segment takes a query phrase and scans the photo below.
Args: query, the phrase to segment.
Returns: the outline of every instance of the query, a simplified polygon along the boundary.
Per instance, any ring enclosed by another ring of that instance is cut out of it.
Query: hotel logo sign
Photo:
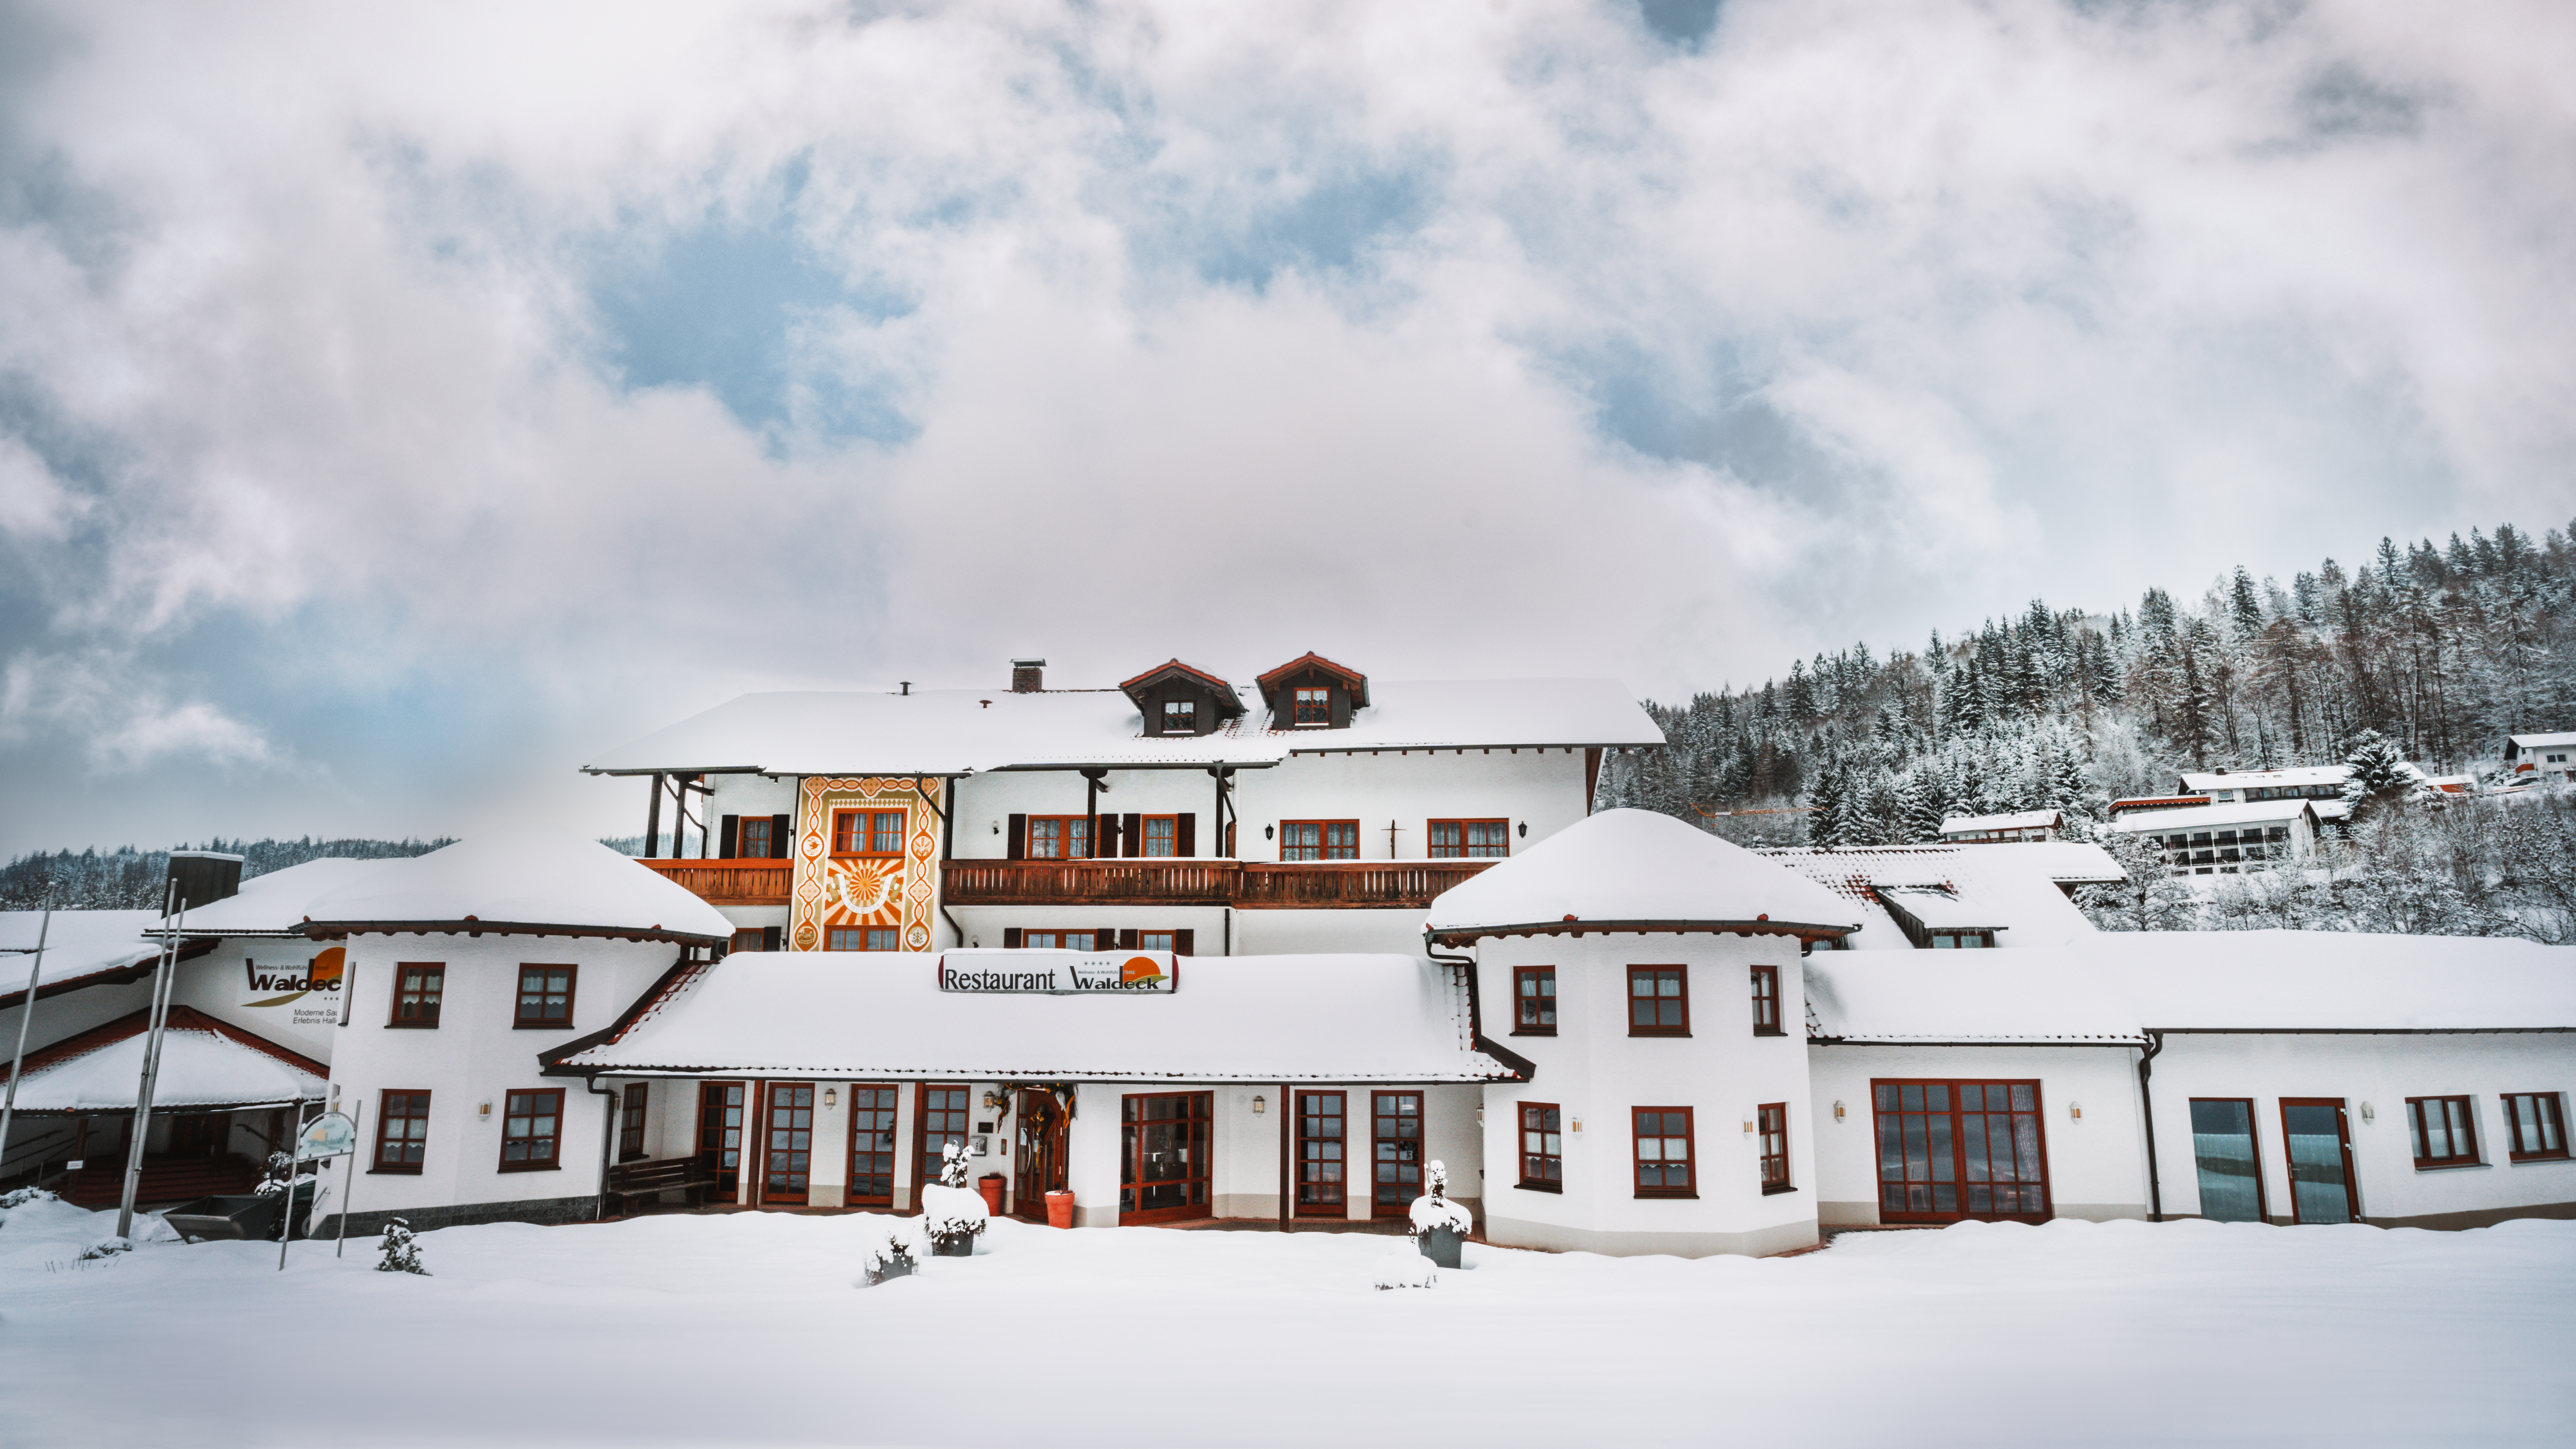
[[[1170,951],[1080,951],[964,949],[942,953],[937,966],[940,990],[974,994],[1081,994],[1092,993],[1167,994],[1176,989],[1176,960]]]
[[[331,947],[314,956],[302,967],[260,967],[254,959],[245,958],[246,984],[244,998],[237,1003],[240,1007],[255,1009],[285,1008],[291,1025],[302,1027],[336,1026],[341,1019],[345,971],[345,947]]]

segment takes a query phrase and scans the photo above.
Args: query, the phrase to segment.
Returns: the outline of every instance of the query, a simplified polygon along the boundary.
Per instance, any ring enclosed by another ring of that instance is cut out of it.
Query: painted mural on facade
[[[879,777],[807,777],[803,782],[795,858],[790,944],[793,950],[826,949],[832,930],[892,930],[900,951],[931,950],[940,818],[934,809],[943,782]],[[891,832],[879,829],[891,812],[902,816]]]

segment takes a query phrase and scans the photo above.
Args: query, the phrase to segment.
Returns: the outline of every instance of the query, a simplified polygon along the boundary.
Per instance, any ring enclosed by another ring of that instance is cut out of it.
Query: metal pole
[[[184,917],[184,907],[178,906],[178,881],[170,881],[165,895],[164,942],[148,1012],[146,1043],[121,1195],[116,1237],[128,1238],[137,1198],[150,1112],[156,1085],[158,1058],[168,986],[174,976],[177,933],[174,917]]]
[[[308,1124],[300,1100],[296,1105],[296,1129],[292,1139],[295,1145],[289,1154],[290,1159],[283,1191],[285,1201],[280,1226],[280,1252],[278,1268],[281,1272],[286,1264],[287,1248],[294,1234],[296,1224],[295,1203],[296,1178],[300,1175],[297,1168],[301,1160],[300,1153],[302,1128]]]
[[[5,1163],[14,1111],[14,1100],[21,1073],[49,929],[51,909],[48,905],[40,923],[40,933],[22,1007],[22,1017],[5,1096],[0,1099],[0,1163]]]
[[[343,1204],[338,1223],[338,1244],[335,1250],[335,1257],[344,1256],[347,1224],[352,1208],[354,1193],[355,1165],[362,1136],[363,1102],[353,1103],[351,1151],[346,1156],[347,1162],[343,1192]]]

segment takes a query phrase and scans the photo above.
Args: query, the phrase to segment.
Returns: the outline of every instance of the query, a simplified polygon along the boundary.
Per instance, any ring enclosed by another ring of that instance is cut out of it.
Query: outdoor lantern
[[[1527,820],[1523,820],[1518,823],[1518,835],[1525,839],[1527,835]]]
[[[478,1116],[487,1120],[492,1113],[492,1104],[490,1100],[486,1099],[479,1104],[478,1111]]]
[[[1256,1115],[1260,1115],[1266,1112],[1266,1096],[1257,1093],[1252,1099],[1251,1110]]]
[[[1844,1121],[1846,1111],[1844,1101],[1837,1100],[1832,1105],[1833,1118],[1838,1122]]]
[[[2071,1120],[2081,1120],[2082,1110],[2079,1102],[2069,1100],[2069,1115]]]
[[[837,1106],[837,1096],[836,1089],[830,1086],[826,1086],[823,1093],[823,1106],[828,1109]]]
[[[2375,1120],[2375,1115],[2372,1103],[2365,1101],[2360,1106],[2361,1116],[2366,1124]]]
[[[1270,824],[1265,824],[1263,833],[1265,840],[1274,838],[1274,826]]]

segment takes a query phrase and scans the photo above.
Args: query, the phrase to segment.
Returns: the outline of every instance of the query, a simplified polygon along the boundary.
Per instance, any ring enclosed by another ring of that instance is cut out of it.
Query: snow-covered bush
[[[910,1275],[919,1269],[919,1255],[916,1243],[903,1222],[880,1219],[863,1239],[862,1256],[865,1267],[864,1286],[876,1286],[892,1278]]]
[[[948,1256],[962,1256],[970,1250],[972,1239],[989,1227],[989,1211],[981,1194],[965,1186],[971,1169],[971,1153],[963,1143],[953,1142],[944,1145],[941,1182],[921,1189],[922,1227],[937,1251]]]
[[[388,1220],[381,1242],[381,1257],[376,1271],[406,1273],[424,1276],[430,1276],[421,1264],[417,1242],[405,1219],[396,1216]]]
[[[127,1237],[109,1236],[98,1241],[79,1254],[79,1259],[85,1261],[97,1260],[132,1251],[134,1244]]]
[[[60,1201],[58,1194],[39,1187],[26,1187],[0,1194],[0,1212],[33,1203]]]
[[[1390,1251],[1379,1256],[1374,1263],[1373,1285],[1380,1290],[1407,1288],[1430,1288],[1437,1283],[1437,1268],[1429,1259],[1417,1253]]]
[[[1468,1209],[1446,1197],[1447,1176],[1444,1163],[1435,1159],[1426,1165],[1426,1192],[1414,1200],[1410,1209],[1410,1233],[1419,1236],[1434,1229],[1445,1229],[1463,1238],[1473,1231],[1473,1219]]]

